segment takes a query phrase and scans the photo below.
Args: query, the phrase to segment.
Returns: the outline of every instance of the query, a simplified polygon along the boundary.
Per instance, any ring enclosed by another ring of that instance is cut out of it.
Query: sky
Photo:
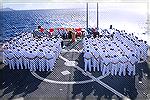
[[[85,4],[86,2],[90,2],[90,6],[88,7],[93,8],[95,7],[95,2],[103,3],[107,5],[108,3],[109,9],[112,5],[114,6],[119,4],[120,3],[126,3],[127,1],[128,5],[130,3],[136,3],[134,4],[139,5],[146,6],[142,4],[145,4],[149,1],[147,0],[131,0],[133,1],[127,0],[0,0],[1,4],[2,8],[11,8],[17,10],[22,10],[37,9],[64,9],[69,8],[67,9],[74,8],[85,8]],[[142,8],[141,6],[140,8]],[[110,3],[112,4],[109,4]]]
[[[65,9],[69,8],[67,9],[74,8],[84,8],[85,4],[83,3],[3,3],[3,8],[7,8],[7,7],[11,8],[15,10],[23,10],[38,9]]]

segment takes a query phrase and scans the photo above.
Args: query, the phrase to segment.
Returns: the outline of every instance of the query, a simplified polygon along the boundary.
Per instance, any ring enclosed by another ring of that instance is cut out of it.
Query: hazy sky
[[[39,3],[43,2],[47,3],[50,2],[48,3],[55,2],[146,2],[149,0],[0,0],[1,1],[6,3],[10,2],[9,3],[15,2],[19,2],[20,3],[21,2],[26,3],[24,2],[29,3],[29,2],[32,3],[41,2]]]
[[[85,3],[88,2],[95,2],[93,3],[90,3],[89,7],[91,8],[95,8],[96,5],[94,3],[96,2],[102,3],[104,6],[106,3],[106,7],[108,4],[109,8],[114,5],[114,8],[117,4],[117,6],[121,3],[129,2],[127,3],[130,4],[128,3],[137,4],[135,5],[139,6],[141,7],[137,9],[143,9],[143,8],[147,2],[149,0],[0,0],[1,3],[3,8],[4,8],[8,7],[16,10],[20,10],[37,9],[60,9],[65,8],[63,9],[68,8],[85,8]],[[125,8],[127,8],[128,10],[128,7]],[[127,4],[126,6],[128,6]],[[130,7],[131,8],[130,6],[129,9]]]
[[[58,3],[54,2],[56,3],[3,3],[2,6],[4,8],[11,8],[15,10],[23,10],[38,9],[65,9],[69,8],[67,9],[74,8],[86,8],[86,3],[80,3],[82,2],[78,3]],[[99,7],[101,10],[105,10],[105,9],[109,10],[110,8],[110,10],[115,9],[119,9],[129,11],[134,11],[132,12],[144,14],[147,12],[147,3],[99,3]],[[89,3],[89,8],[91,9],[95,9],[96,7],[96,3]]]
[[[15,10],[22,10],[37,9],[59,9],[74,8],[84,8],[85,7],[85,3],[3,3],[3,8],[7,8],[7,7],[11,8]]]

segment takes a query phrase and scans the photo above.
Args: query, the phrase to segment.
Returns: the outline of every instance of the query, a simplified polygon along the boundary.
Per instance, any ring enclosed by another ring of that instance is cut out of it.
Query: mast
[[[149,27],[150,23],[150,15],[149,10],[150,12],[149,7],[150,9],[149,5],[150,7],[149,3],[150,4],[149,0],[147,2],[147,31],[149,36],[150,34],[150,25]]]
[[[150,11],[149,13],[150,9],[149,11],[150,5],[150,4],[149,0],[147,0],[147,22],[146,20],[147,28],[146,32],[147,36],[147,40],[149,46],[150,46],[150,42],[148,40],[150,40]]]
[[[98,15],[99,17],[98,13],[99,15],[98,10],[98,1],[97,3],[97,29],[99,29],[99,20]]]
[[[86,28],[88,31],[88,3],[86,3]]]

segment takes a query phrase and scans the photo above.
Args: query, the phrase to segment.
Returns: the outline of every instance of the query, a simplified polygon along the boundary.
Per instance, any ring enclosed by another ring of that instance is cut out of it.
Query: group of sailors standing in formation
[[[92,71],[101,71],[103,76],[104,75],[109,74],[113,75],[117,75],[117,73],[120,77],[121,75],[125,76],[126,74],[130,75],[134,75],[136,74],[135,70],[136,64],[141,62],[142,61],[146,61],[147,59],[147,55],[148,47],[147,42],[142,40],[138,40],[138,37],[137,37],[132,34],[128,34],[124,31],[121,31],[121,32],[118,30],[109,29],[109,30],[104,31],[103,30],[102,35],[95,37],[97,38],[89,37],[88,36],[83,38],[83,43],[84,49],[83,47],[84,57],[84,70],[87,71],[87,70]]]
[[[35,70],[44,71],[52,71],[54,66],[54,64],[59,55],[61,51],[61,43],[62,39],[59,37],[55,37],[49,38],[45,37],[39,38],[35,38],[34,39],[33,34],[29,33],[23,33],[23,34],[14,38],[9,42],[6,43],[3,48],[4,48],[3,57],[4,58],[3,61],[6,65],[8,65],[10,69],[28,69],[31,71],[37,71]]]
[[[147,56],[148,46],[146,41],[140,40],[135,36],[132,34],[128,34],[124,31],[122,31],[111,29],[109,29],[104,31],[99,32],[95,32],[95,35],[98,35],[97,37],[95,36],[94,37],[86,31],[84,32],[85,36],[83,39],[84,67],[86,72],[87,70],[92,71],[101,71],[103,76],[104,75],[109,74],[115,75],[119,74],[124,76],[128,73],[128,75],[134,75],[136,74],[135,70],[135,66],[136,64],[147,60]],[[33,33],[24,33],[19,36],[15,37],[15,38],[8,42],[3,46],[4,50],[3,55],[3,61],[7,66],[8,64],[10,69],[28,69],[31,71],[37,71],[35,70],[44,71],[52,71],[54,67],[56,60],[61,52],[62,47],[61,42],[62,44],[62,38],[58,35],[57,37],[53,37],[49,38],[45,36],[43,36],[39,38],[35,38]]]

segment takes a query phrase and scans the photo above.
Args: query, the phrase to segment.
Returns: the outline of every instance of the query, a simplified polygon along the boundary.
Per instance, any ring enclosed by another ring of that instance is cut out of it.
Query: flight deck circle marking
[[[38,79],[44,81],[45,82],[59,84],[83,84],[91,82],[94,82],[94,80],[90,79],[91,80],[79,81],[57,81],[44,78],[40,76],[34,72],[31,72],[32,75]],[[104,76],[100,76],[96,79],[100,79],[99,80],[104,78]]]

